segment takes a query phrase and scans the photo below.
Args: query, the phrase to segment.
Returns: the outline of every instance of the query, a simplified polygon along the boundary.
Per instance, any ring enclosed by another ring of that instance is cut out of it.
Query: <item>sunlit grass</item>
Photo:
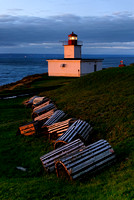
[[[22,104],[26,97],[21,97],[14,99],[4,100],[0,100],[0,184],[0,199],[4,200],[7,199],[11,200],[22,199],[48,199],[85,200],[90,200],[94,199],[101,200],[113,200],[117,199],[122,200],[129,200],[134,198],[133,189],[133,172],[134,142],[133,138],[134,122],[134,108],[133,104],[134,100],[134,67],[126,67],[124,68],[117,68],[93,73],[78,79],[58,78],[49,78],[45,76],[44,79],[40,79],[33,82],[30,86],[29,91],[32,90],[37,94],[49,96],[54,101],[58,107],[73,117],[80,118],[89,122],[93,126],[94,131],[90,140],[91,143],[102,138],[107,140],[111,144],[115,151],[117,156],[117,161],[111,166],[93,176],[87,176],[80,180],[73,182],[69,182],[65,180],[58,179],[55,174],[48,174],[44,171],[39,158],[46,153],[53,149],[53,147],[45,137],[41,137],[33,136],[29,137],[17,136],[16,134],[18,127],[22,124],[32,120],[31,115],[31,108],[27,108]],[[26,173],[17,169],[17,165],[27,169]],[[17,90],[23,93],[25,92],[25,88],[22,87]],[[47,88],[49,89],[38,91],[38,88]],[[4,91],[1,95],[7,95]],[[49,86],[53,87],[50,91]],[[61,87],[58,85],[64,85]]]

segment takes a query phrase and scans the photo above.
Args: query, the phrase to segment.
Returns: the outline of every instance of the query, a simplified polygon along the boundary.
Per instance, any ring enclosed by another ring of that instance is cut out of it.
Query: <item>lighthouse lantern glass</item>
[[[72,36],[67,39],[71,40],[77,40],[77,37],[76,36]]]

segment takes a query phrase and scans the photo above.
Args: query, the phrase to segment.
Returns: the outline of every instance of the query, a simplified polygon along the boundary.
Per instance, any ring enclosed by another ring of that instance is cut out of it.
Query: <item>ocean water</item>
[[[36,74],[44,73],[48,71],[47,59],[61,59],[65,56],[61,54],[0,54],[0,86],[3,85],[17,81],[21,79],[26,76]],[[125,56],[119,55],[82,55],[82,58],[102,58],[104,59],[103,64],[103,68],[114,67],[118,67],[119,63],[120,65],[120,60],[124,60],[124,64],[128,65],[132,63],[134,63],[134,56],[130,55]]]

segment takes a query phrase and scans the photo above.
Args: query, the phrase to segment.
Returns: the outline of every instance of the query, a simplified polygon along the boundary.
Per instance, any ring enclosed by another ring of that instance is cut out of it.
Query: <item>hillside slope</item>
[[[75,80],[68,85],[65,86],[54,91],[44,92],[54,100],[59,107],[72,116],[85,120],[91,123],[94,127],[95,133],[95,137],[100,138],[104,137],[106,139],[113,145],[115,145],[126,139],[130,140],[133,134],[133,130],[134,126],[133,122],[134,118],[134,67],[126,67],[122,68],[108,69],[107,70],[96,72]]]
[[[50,175],[46,174],[43,170],[40,162],[39,157],[53,149],[53,146],[43,137],[26,137],[16,136],[16,132],[19,125],[28,121],[31,121],[31,108],[25,108],[22,102],[27,98],[23,97],[19,97],[15,99],[0,100],[1,119],[0,128],[0,160],[1,166],[0,177],[0,200],[11,199],[11,200],[18,199],[22,200],[25,199],[48,199],[83,200],[90,200],[94,199],[101,200],[111,200],[115,199],[122,200],[129,200],[134,198],[133,189],[133,170],[134,142],[133,136],[134,124],[134,67],[125,67],[123,68],[116,68],[99,71],[77,79],[57,78],[44,76],[40,79],[30,83],[28,90],[36,91],[36,94],[49,96],[56,104],[58,108],[63,110],[71,116],[85,120],[93,125],[94,131],[89,141],[91,143],[100,139],[106,139],[111,144],[115,151],[117,156],[117,162],[112,166],[93,176],[88,176],[81,181],[77,181],[73,183],[58,179],[54,174]],[[20,88],[16,88],[11,92],[24,93],[28,89],[22,86]],[[15,166],[21,166],[27,168],[27,172],[18,171]],[[1,95],[5,95],[4,90]]]

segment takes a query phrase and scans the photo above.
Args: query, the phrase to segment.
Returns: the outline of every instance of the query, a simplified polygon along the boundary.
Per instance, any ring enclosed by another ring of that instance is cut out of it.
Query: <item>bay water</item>
[[[24,77],[30,75],[44,73],[48,72],[48,64],[46,60],[49,59],[63,59],[64,57],[64,55],[60,54],[0,54],[0,86],[14,82],[20,80]],[[82,58],[96,59],[103,58],[103,68],[114,67],[118,67],[118,64],[119,66],[121,60],[124,60],[124,64],[128,65],[132,63],[134,63],[134,56],[132,55],[126,55],[128,56],[122,55],[82,55]]]

